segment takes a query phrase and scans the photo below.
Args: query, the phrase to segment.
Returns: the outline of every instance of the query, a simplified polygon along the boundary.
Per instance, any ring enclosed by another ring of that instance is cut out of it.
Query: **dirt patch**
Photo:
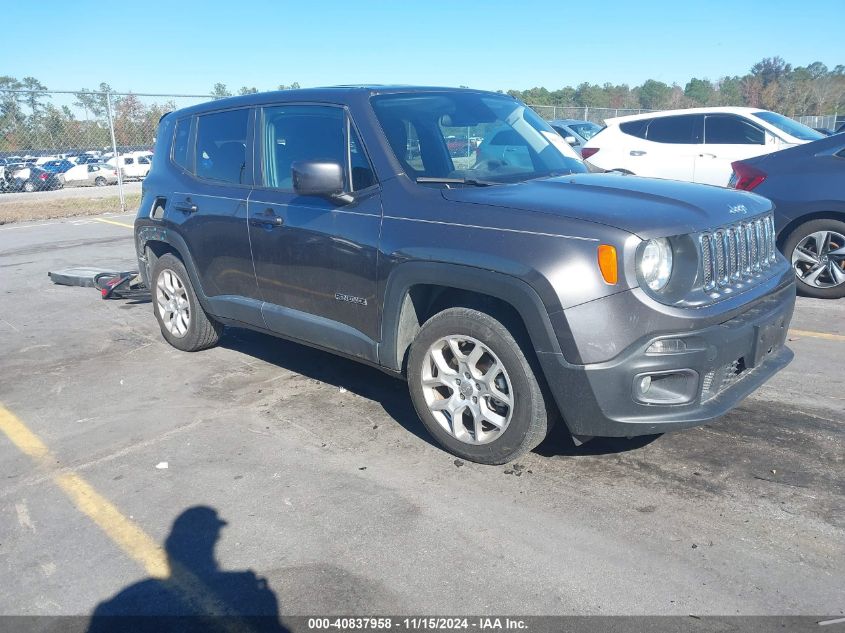
[[[95,215],[99,215],[106,212],[121,212],[119,196],[115,195],[107,197],[76,197],[49,199],[43,198],[35,200],[22,200],[18,198],[6,201],[0,198],[0,225],[15,222]],[[135,209],[140,203],[140,193],[131,193],[125,195],[126,209]]]

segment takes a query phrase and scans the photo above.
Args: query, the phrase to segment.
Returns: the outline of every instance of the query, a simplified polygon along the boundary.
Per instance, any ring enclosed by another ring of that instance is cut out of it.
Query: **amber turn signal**
[[[598,246],[598,264],[605,282],[612,285],[617,283],[618,279],[618,273],[617,254],[614,246],[602,244]]]

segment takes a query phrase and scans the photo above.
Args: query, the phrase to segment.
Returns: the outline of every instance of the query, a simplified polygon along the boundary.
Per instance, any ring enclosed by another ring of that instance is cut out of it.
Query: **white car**
[[[738,107],[712,107],[657,112],[607,119],[606,128],[591,138],[582,149],[582,157],[592,165],[606,171],[616,170],[640,176],[663,178],[723,186],[727,186],[732,173],[731,162],[776,151],[796,145],[824,138],[822,134],[785,116],[758,108]]]
[[[152,153],[147,151],[140,151],[119,155],[117,158],[113,157],[108,159],[106,163],[115,167],[120,167],[123,179],[141,179],[146,177],[150,170]]]
[[[103,163],[87,163],[73,167],[62,174],[62,179],[65,184],[71,186],[103,186],[117,183],[117,173],[114,167]]]

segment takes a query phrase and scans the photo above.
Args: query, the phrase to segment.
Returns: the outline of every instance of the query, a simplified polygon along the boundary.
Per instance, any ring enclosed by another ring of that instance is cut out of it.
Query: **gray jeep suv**
[[[145,181],[135,231],[140,268],[152,290],[154,311],[165,339],[180,350],[197,351],[216,344],[226,324],[251,328],[351,357],[408,380],[412,402],[425,426],[442,446],[462,458],[485,463],[504,463],[535,447],[559,418],[578,442],[590,437],[653,434],[703,423],[725,413],[792,359],[784,343],[796,296],[792,270],[775,248],[771,203],[756,195],[719,188],[611,174],[587,174],[583,163],[564,154],[563,139],[528,107],[507,95],[456,89],[358,86],[255,94],[210,102],[167,114],[160,122],[152,170]],[[527,160],[509,163],[481,155],[451,156],[446,138],[482,138],[505,129]]]

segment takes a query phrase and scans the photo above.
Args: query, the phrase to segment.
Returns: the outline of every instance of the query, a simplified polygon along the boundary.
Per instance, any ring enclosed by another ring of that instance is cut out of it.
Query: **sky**
[[[8,2],[3,8],[3,26],[0,38],[0,75],[34,76],[53,90],[76,90],[109,83],[114,91],[205,94],[219,81],[235,91],[243,85],[266,90],[297,81],[304,87],[364,83],[398,83],[473,87],[492,90],[525,89],[540,85],[552,89],[587,82],[637,85],[649,78],[683,85],[693,76],[715,80],[724,75],[744,74],[760,59],[777,55],[796,66],[821,61],[831,67],[845,63],[845,38],[842,34],[843,0],[815,0],[807,6],[795,2],[744,0],[699,2],[638,0],[589,2],[514,0],[396,2],[313,0],[290,2],[144,0],[140,3],[65,0],[48,3],[34,21],[30,2]]]

